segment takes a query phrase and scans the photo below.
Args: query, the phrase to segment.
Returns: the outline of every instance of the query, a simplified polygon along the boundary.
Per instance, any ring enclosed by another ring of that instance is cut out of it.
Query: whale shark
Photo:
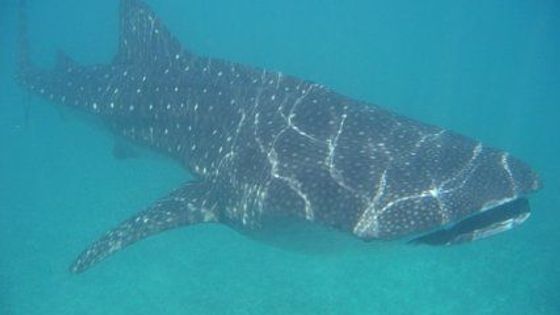
[[[61,52],[53,68],[45,69],[34,64],[30,57],[24,0],[20,2],[19,48],[17,79],[23,89],[51,102],[95,117],[113,133],[133,143],[167,155],[189,171],[193,178],[108,231],[87,247],[69,267],[72,273],[83,272],[109,256],[141,240],[168,230],[198,224],[223,224],[241,232],[264,229],[285,218],[322,226],[368,241],[401,240],[415,244],[450,245],[479,240],[511,229],[523,223],[530,215],[528,196],[540,189],[541,183],[536,172],[526,164],[510,154],[449,130],[414,120],[371,103],[347,97],[321,84],[278,72],[196,54],[182,45],[147,4],[139,0],[120,0],[118,52],[107,64],[83,65]]]

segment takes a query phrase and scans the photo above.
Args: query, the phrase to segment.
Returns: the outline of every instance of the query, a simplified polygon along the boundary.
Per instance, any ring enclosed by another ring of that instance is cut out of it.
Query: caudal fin
[[[16,77],[21,83],[25,83],[31,64],[29,50],[28,32],[27,21],[27,5],[26,0],[18,0],[18,41],[17,64],[17,73]]]

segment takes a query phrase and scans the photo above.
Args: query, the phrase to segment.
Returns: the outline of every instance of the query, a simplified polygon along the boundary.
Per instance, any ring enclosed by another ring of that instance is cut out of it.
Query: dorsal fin
[[[115,62],[131,63],[129,62],[151,62],[171,62],[176,56],[180,56],[185,54],[180,44],[160,21],[151,8],[140,0],[121,0],[120,7],[120,36],[119,51]]]

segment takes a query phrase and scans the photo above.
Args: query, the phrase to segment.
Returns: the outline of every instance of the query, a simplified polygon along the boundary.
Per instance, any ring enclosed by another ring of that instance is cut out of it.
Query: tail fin
[[[16,80],[21,84],[25,86],[27,82],[31,65],[29,49],[28,33],[27,24],[27,11],[26,0],[18,0],[18,48]],[[27,93],[23,101],[24,111],[24,126],[27,127],[29,123],[29,118],[31,110],[29,96]]]
[[[28,34],[27,23],[27,9],[26,0],[19,0],[18,5],[18,48],[17,71],[17,78],[21,83],[25,83],[27,74],[31,66],[30,56],[29,51]]]

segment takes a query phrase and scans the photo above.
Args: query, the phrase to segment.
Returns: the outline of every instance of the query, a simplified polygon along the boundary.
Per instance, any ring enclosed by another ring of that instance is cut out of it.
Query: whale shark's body
[[[24,23],[21,27],[21,50],[18,79],[24,87],[54,102],[82,110],[98,117],[117,134],[170,156],[192,172],[195,178],[108,232],[84,251],[70,268],[74,272],[81,272],[113,253],[141,239],[169,229],[205,222],[223,223],[240,230],[262,228],[281,217],[292,217],[334,228],[365,240],[407,239],[430,244],[453,244],[482,238],[511,228],[523,222],[530,215],[526,196],[540,187],[537,176],[528,166],[504,152],[444,129],[417,122],[373,105],[348,98],[321,85],[280,73],[253,68],[222,60],[200,57],[182,48],[147,5],[138,0],[122,0],[120,11],[120,44],[118,53],[111,64],[82,66],[61,54],[54,70],[43,70],[35,67],[28,57]]]

